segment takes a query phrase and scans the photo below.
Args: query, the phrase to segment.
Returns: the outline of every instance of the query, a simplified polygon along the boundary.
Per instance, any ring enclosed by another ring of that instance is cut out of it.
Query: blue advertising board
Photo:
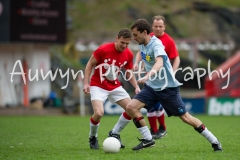
[[[108,99],[104,104],[104,114],[110,114],[108,115],[112,114],[115,115],[119,115],[123,113],[124,111],[124,109],[119,106],[119,105],[111,103]],[[140,112],[144,114],[146,113],[146,109],[143,108],[139,111],[142,111]]]
[[[189,113],[194,114],[201,114],[205,113],[205,99],[203,98],[184,98],[182,99],[185,104],[186,108],[187,109]]]
[[[185,104],[186,107],[189,113],[194,114],[201,114],[205,113],[205,99],[203,98],[184,98],[182,99]],[[120,114],[125,111],[119,106],[119,105],[111,103],[111,102],[107,100],[104,104],[104,114]],[[142,108],[141,111],[144,115],[146,113],[146,109]]]

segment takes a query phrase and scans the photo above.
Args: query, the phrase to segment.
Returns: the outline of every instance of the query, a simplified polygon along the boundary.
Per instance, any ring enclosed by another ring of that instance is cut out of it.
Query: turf
[[[24,160],[49,159],[64,160],[68,159],[95,160],[109,160],[150,159],[152,160],[159,159],[163,160],[168,159],[175,159],[180,160],[191,159],[198,160],[202,159],[206,160],[211,159],[221,160],[222,159],[237,160],[240,156],[240,117],[231,117],[198,115],[197,117],[203,121],[210,131],[212,131],[218,138],[221,142],[224,150],[222,153],[214,153],[208,141],[189,126],[183,123],[176,117],[166,118],[166,120],[168,135],[162,139],[156,140],[156,146],[139,151],[133,151],[130,149],[139,143],[137,139],[140,135],[132,122],[121,132],[121,138],[126,147],[125,149],[121,149],[119,153],[115,154],[105,154],[101,148],[98,150],[91,150],[88,143],[89,123],[89,117],[71,116],[4,116],[0,117],[0,160]],[[118,118],[118,116],[104,116],[101,121],[99,132],[99,143],[102,147],[102,142],[107,136],[109,130],[111,130]]]

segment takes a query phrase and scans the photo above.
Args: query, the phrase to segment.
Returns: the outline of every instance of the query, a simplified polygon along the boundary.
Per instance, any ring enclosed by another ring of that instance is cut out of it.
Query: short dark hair
[[[154,20],[163,20],[163,21],[165,25],[165,18],[164,17],[160,15],[157,15],[153,17],[152,20],[152,24]]]
[[[124,28],[120,30],[118,34],[118,38],[122,37],[125,38],[130,38],[131,40],[132,35],[131,31],[129,29],[125,28]]]
[[[151,29],[151,25],[149,23],[146,19],[138,19],[137,21],[132,24],[131,29],[131,30],[135,28],[137,28],[137,31],[140,31],[141,34],[145,29],[147,32],[147,34],[150,34]]]

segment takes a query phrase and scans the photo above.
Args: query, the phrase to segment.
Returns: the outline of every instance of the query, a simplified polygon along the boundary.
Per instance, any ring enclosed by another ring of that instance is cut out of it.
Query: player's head
[[[131,30],[133,34],[134,39],[140,44],[145,44],[147,36],[150,34],[151,28],[151,27],[148,21],[144,19],[138,19],[136,22],[135,21],[131,27]]]
[[[152,29],[154,33],[155,36],[157,37],[162,36],[164,32],[166,27],[165,22],[165,18],[163,16],[159,15],[155,16],[152,18]]]
[[[116,36],[116,41],[115,46],[117,50],[118,51],[122,52],[123,51],[127,48],[131,40],[132,35],[130,30],[126,28],[122,29],[119,31],[117,38]]]

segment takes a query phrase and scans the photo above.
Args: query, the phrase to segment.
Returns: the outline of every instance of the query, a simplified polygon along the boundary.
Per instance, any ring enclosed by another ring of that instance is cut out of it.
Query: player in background
[[[90,119],[90,126],[89,141],[91,149],[99,149],[98,138],[98,131],[101,119],[104,114],[104,109],[103,105],[107,98],[112,102],[114,102],[121,106],[125,110],[127,105],[131,101],[129,94],[122,87],[120,82],[117,77],[121,69],[126,69],[126,79],[128,79],[135,89],[136,95],[140,90],[132,70],[133,66],[133,58],[134,56],[132,52],[128,47],[131,40],[132,34],[129,29],[123,29],[119,31],[119,32],[115,42],[104,44],[94,51],[87,64],[85,69],[84,86],[83,92],[90,93],[93,110],[93,114]],[[118,123],[115,125],[114,130],[109,132],[109,136],[117,138],[121,144],[121,148],[124,148],[124,146],[121,142],[120,135],[115,133],[117,132],[119,133],[129,122],[132,118],[125,112],[120,116]],[[89,86],[89,81],[92,70],[94,68],[94,73],[91,78]]]
[[[173,71],[175,71],[179,68],[180,60],[179,55],[175,44],[173,39],[165,32],[166,27],[165,23],[165,19],[162,15],[157,15],[152,18],[152,31],[154,31],[150,33],[150,37],[151,36],[155,35],[158,39],[160,39],[165,48],[165,51],[171,62],[173,69]],[[147,111],[147,115],[150,127],[151,134],[152,134],[154,139],[156,139],[164,137],[167,133],[166,128],[163,108],[160,103],[156,103],[151,109]],[[142,59],[141,58],[140,52],[138,52],[135,59],[134,70],[138,70],[139,63]],[[157,124],[157,120],[159,124],[159,129],[157,125]]]

